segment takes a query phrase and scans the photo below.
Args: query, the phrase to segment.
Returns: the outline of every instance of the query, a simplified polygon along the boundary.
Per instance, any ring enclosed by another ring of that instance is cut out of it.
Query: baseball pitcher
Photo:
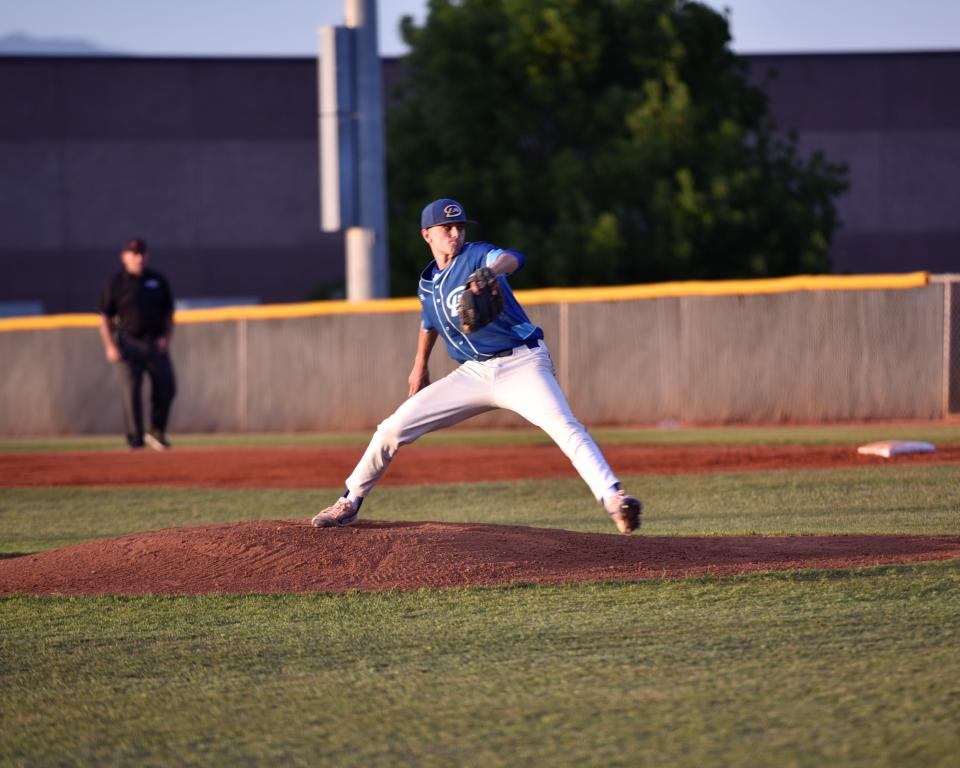
[[[558,444],[621,533],[628,534],[640,527],[642,503],[625,492],[601,452],[582,424],[574,417],[554,375],[552,362],[539,327],[532,324],[510,289],[507,278],[524,266],[523,254],[499,248],[485,242],[465,242],[467,220],[463,207],[453,199],[439,199],[424,207],[421,217],[421,234],[434,259],[421,273],[418,292],[423,311],[415,359],[409,378],[409,398],[378,427],[360,461],[346,482],[343,496],[312,519],[313,527],[346,526],[356,522],[362,501],[377,484],[401,446],[414,442],[418,437],[499,407],[512,410],[543,430]],[[427,362],[438,337],[442,337],[449,355],[462,365],[445,377],[431,384]]]

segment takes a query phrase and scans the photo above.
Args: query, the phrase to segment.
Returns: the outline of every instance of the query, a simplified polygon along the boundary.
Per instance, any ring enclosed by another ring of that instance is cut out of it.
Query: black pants
[[[120,383],[127,441],[132,446],[142,446],[144,431],[141,394],[144,372],[151,379],[150,418],[148,430],[165,434],[171,405],[176,393],[175,375],[169,355],[158,351],[156,340],[142,340],[120,335],[117,341],[123,359],[115,365]]]

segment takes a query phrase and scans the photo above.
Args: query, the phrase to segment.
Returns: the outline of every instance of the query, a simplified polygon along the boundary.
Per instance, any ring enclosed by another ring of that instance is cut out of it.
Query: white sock
[[[345,495],[348,499],[353,505],[355,509],[359,510],[359,508],[362,503],[364,497],[358,495],[348,490]]]

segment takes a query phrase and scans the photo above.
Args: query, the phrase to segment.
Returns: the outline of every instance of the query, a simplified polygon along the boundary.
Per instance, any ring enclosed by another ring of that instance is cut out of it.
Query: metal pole
[[[371,257],[374,252],[375,234],[371,229],[363,227],[350,227],[345,230],[345,240],[348,299],[352,301],[363,301],[379,297],[374,292],[377,277],[373,271],[374,263]]]
[[[378,45],[376,0],[345,0],[345,18],[347,27],[355,29],[356,115],[356,149],[359,190],[357,224],[372,232],[372,239],[366,238],[371,250],[362,257],[369,260],[369,264],[362,269],[353,270],[348,264],[348,272],[366,273],[373,284],[369,287],[372,297],[379,298],[388,296],[388,268],[384,133],[382,110],[382,87]],[[348,299],[354,300],[354,292],[348,283]],[[356,294],[366,293],[368,288],[358,288]]]
[[[318,65],[321,205],[321,230],[328,232],[344,232],[348,300],[363,300],[388,296],[388,270],[385,163],[380,62],[378,52],[376,0],[344,0],[345,27],[323,27],[319,34],[320,60]]]
[[[354,30],[338,27],[322,27],[319,31],[318,95],[319,115],[321,207],[321,231],[337,232],[356,223],[358,186],[355,132],[355,101]]]

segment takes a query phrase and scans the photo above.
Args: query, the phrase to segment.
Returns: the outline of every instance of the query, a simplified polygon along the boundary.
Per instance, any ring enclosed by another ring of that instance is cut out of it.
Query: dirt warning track
[[[839,568],[960,558],[960,536],[799,536],[631,537],[501,525],[364,521],[345,529],[314,529],[305,521],[272,521],[226,523],[133,534],[0,561],[0,594],[22,593],[46,595],[256,593],[444,588],[517,583],[564,584],[587,581],[629,581],[706,574],[719,575],[804,568]]]
[[[317,448],[222,449],[180,448],[161,454],[150,452],[65,452],[0,454],[0,486],[163,486],[241,488],[300,488],[341,486],[362,454],[361,447],[325,447]],[[657,446],[611,445],[602,448],[617,474],[668,474],[891,465],[896,464],[960,464],[960,446],[943,446],[936,453],[902,456],[891,459],[858,455],[853,446]],[[556,446],[518,446],[465,447],[413,445],[401,450],[381,483],[387,485],[478,482],[477,467],[483,467],[483,482],[577,476],[569,461]]]

